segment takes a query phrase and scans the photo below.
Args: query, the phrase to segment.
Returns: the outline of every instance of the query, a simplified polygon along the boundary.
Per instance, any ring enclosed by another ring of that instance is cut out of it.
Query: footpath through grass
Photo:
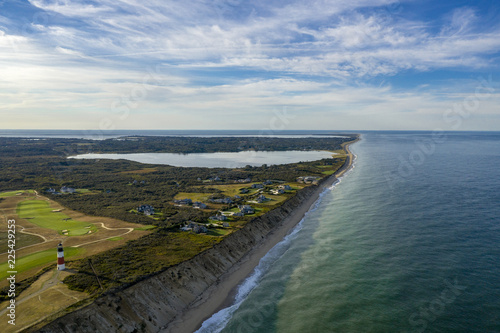
[[[30,222],[41,227],[58,231],[61,235],[74,236],[86,235],[90,230],[93,234],[97,229],[94,225],[89,223],[73,220],[66,215],[60,212],[54,212],[52,208],[49,205],[47,201],[37,200],[26,200],[19,203],[17,207],[17,213],[20,218],[26,219]]]
[[[40,267],[47,264],[52,263],[56,264],[57,256],[57,250],[55,247],[54,249],[42,251],[30,254],[25,256],[21,258],[16,258],[15,269],[18,274],[33,268]],[[80,248],[66,247],[68,248],[64,248],[64,253],[65,259],[67,259],[83,253],[86,249]],[[0,281],[11,275],[6,272],[11,270],[8,266],[8,262],[0,264]]]

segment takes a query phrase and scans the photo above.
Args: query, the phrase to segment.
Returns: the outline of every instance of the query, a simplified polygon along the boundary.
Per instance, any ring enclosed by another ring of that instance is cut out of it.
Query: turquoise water
[[[241,288],[236,304],[207,320],[200,332],[460,332],[500,332],[500,133],[448,133],[441,137],[428,133],[379,133],[363,133],[363,140],[351,148],[357,156],[355,167],[332,189],[325,193],[315,209],[311,211],[291,235],[264,258],[254,274]]]

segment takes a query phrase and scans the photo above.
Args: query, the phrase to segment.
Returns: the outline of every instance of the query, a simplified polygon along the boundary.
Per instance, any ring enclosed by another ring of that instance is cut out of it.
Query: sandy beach
[[[233,303],[235,294],[238,287],[253,271],[263,257],[290,232],[302,219],[312,206],[318,199],[321,193],[327,188],[332,186],[338,178],[351,168],[354,158],[353,154],[349,151],[349,145],[358,141],[359,139],[344,146],[347,156],[346,163],[334,174],[327,178],[308,199],[304,201],[294,209],[294,214],[283,220],[281,226],[272,231],[261,243],[256,246],[240,261],[236,264],[220,278],[219,282],[211,287],[200,296],[196,303],[192,305],[189,309],[178,315],[176,319],[169,325],[165,332],[180,333],[192,333],[201,327],[202,323],[209,318],[215,313],[224,308],[229,306]]]

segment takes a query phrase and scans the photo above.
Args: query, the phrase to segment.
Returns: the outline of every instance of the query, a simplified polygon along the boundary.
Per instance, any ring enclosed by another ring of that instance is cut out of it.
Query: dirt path
[[[126,235],[130,233],[135,229],[133,228],[110,228],[105,226],[104,223],[100,222],[95,224],[101,224],[102,228],[106,229],[107,230],[128,230],[128,231],[122,234],[109,237],[102,239],[84,243],[77,245],[71,247],[79,248],[78,247],[86,245],[104,241],[112,238],[119,237]]]
[[[42,287],[37,291],[27,296],[23,297],[22,298],[23,294],[22,292],[18,297],[16,294],[16,306],[17,306],[36,297],[40,295],[48,289],[56,285],[59,281],[59,275],[60,271],[56,270],[54,270],[53,276],[42,284]],[[3,316],[7,311],[7,309],[2,309],[4,310],[0,311],[0,316]]]

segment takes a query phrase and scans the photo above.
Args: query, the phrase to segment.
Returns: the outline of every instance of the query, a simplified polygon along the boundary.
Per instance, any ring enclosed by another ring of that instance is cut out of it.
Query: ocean
[[[322,197],[290,235],[265,256],[253,274],[240,287],[235,305],[219,312],[205,322],[198,333],[301,332],[475,332],[479,333],[500,332],[500,132],[363,132],[361,141],[351,147],[357,156],[354,166],[335,186],[323,193]]]
[[[22,130],[0,129],[0,137],[8,137],[12,138],[16,137],[25,138],[64,138],[75,139],[102,140],[122,137],[127,136],[165,136],[196,137],[266,137],[289,138],[314,137],[314,136],[331,137],[343,137],[341,133],[352,133],[352,131],[346,131],[342,132],[336,131],[310,130],[273,130],[269,129],[257,130],[38,130],[30,129]]]

